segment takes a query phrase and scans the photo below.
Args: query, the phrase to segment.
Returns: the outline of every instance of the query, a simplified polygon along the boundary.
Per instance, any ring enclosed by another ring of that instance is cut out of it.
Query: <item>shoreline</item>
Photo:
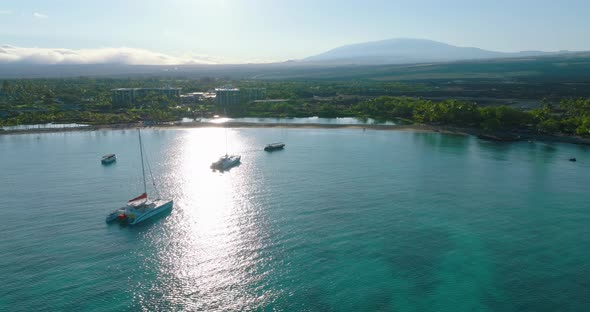
[[[474,136],[482,140],[508,143],[509,142],[527,141],[532,142],[536,141],[566,143],[581,145],[590,145],[590,138],[584,138],[575,136],[553,135],[524,132],[518,132],[504,133],[501,135],[486,135],[481,130],[473,128],[464,128],[449,126],[432,125],[422,124],[398,125],[343,124],[330,124],[308,123],[297,124],[293,123],[258,123],[238,122],[212,123],[192,122],[190,123],[166,123],[149,126],[137,123],[127,124],[91,125],[80,127],[10,130],[0,130],[0,135],[36,134],[70,132],[81,132],[107,130],[121,130],[137,128],[156,129],[168,129],[173,130],[180,129],[203,128],[278,128],[323,129],[351,129],[393,131],[407,131],[440,133],[453,135],[470,136]]]
[[[188,123],[166,123],[154,125],[130,124],[117,124],[91,125],[80,127],[48,128],[37,128],[13,130],[6,130],[0,131],[0,135],[36,134],[49,133],[74,132],[81,132],[107,130],[121,130],[137,128],[148,129],[171,129],[169,130],[200,128],[290,128],[313,129],[358,129],[393,131],[441,132],[450,134],[469,135],[469,133],[457,131],[444,130],[439,127],[421,124],[399,125],[381,125],[359,124],[338,124],[304,123],[299,124],[291,123],[261,123],[239,122],[211,123],[192,122]]]

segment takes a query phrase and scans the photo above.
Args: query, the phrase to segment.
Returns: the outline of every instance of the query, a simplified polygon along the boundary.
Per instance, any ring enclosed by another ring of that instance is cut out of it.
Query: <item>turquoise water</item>
[[[144,130],[145,147],[162,197],[175,199],[174,211],[160,219],[134,227],[104,224],[105,214],[142,192],[136,130],[10,135],[0,136],[0,282],[0,310],[17,311],[209,310],[412,311],[589,311],[590,307],[590,206],[588,199],[590,180],[590,148],[572,145],[537,143],[498,144],[468,137],[416,132],[349,129],[228,129],[228,152],[242,154],[242,164],[223,174],[210,171],[209,164],[225,152],[225,129],[202,128],[182,130]],[[272,153],[261,151],[266,143],[284,140],[287,149]],[[116,152],[117,164],[100,166],[101,155]],[[577,163],[566,161],[575,155]]]

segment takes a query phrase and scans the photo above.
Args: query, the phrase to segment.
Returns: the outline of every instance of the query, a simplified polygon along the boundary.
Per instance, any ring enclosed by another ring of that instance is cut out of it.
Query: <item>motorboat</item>
[[[268,152],[279,150],[280,150],[284,149],[285,145],[284,143],[272,143],[270,144],[269,144],[263,149]]]
[[[211,169],[223,171],[231,168],[239,164],[241,159],[241,155],[227,155],[227,154],[219,158],[219,160],[211,164]]]
[[[114,154],[107,154],[102,157],[101,162],[104,166],[105,165],[111,164],[116,161],[116,155]]]

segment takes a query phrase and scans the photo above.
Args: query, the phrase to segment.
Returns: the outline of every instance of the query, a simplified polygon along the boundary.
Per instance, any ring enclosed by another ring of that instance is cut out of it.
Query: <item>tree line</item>
[[[475,128],[490,132],[524,130],[545,133],[560,133],[570,135],[590,136],[590,98],[570,98],[545,102],[539,109],[525,111],[505,106],[481,106],[469,101],[449,100],[434,101],[416,97],[396,96],[403,93],[430,92],[435,89],[426,83],[342,81],[264,81],[248,80],[234,81],[216,78],[185,79],[173,78],[149,78],[123,79],[78,77],[65,79],[27,79],[3,80],[0,84],[0,125],[35,124],[53,122],[72,122],[96,124],[126,123],[147,120],[158,122],[223,113],[224,109],[212,103],[197,103],[179,107],[178,103],[156,94],[147,94],[132,105],[118,107],[112,103],[111,90],[122,87],[180,87],[185,92],[206,91],[225,84],[232,84],[241,88],[262,87],[267,89],[267,96],[272,99],[284,99],[284,101],[243,103],[239,107],[226,110],[233,117],[247,116],[254,117],[368,117],[383,120],[402,118],[421,123],[446,125]]]
[[[352,109],[357,115],[381,119],[404,118],[422,123],[437,124],[477,128],[490,133],[502,131],[528,130],[552,134],[559,133],[571,135],[590,136],[590,98],[568,99],[561,100],[557,106],[546,103],[540,108],[527,111],[518,110],[504,105],[500,106],[489,106],[483,107],[471,102],[452,100],[446,100],[438,102],[414,98],[400,97],[385,97],[380,97],[354,105]]]

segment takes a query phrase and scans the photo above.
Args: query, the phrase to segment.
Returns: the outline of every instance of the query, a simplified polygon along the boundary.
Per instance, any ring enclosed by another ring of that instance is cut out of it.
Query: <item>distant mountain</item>
[[[473,60],[516,57],[539,56],[561,53],[568,53],[568,51],[553,52],[531,51],[527,51],[512,53],[490,51],[472,47],[459,47],[439,42],[422,39],[407,39],[393,39],[347,45],[336,48],[320,54],[303,59],[302,61],[308,63],[337,64],[359,64],[363,65],[392,64],[403,64],[433,62],[442,62],[464,60]]]
[[[0,79],[29,78],[101,77],[123,78],[140,77],[177,77],[181,79],[205,78],[236,79],[317,79],[388,81],[409,81],[439,79],[506,79],[510,81],[526,77],[544,77],[541,79],[564,79],[564,81],[590,81],[590,52],[557,53],[553,55],[531,56],[529,52],[515,55],[519,57],[486,59],[445,62],[428,62],[424,63],[379,65],[351,63],[346,64],[296,61],[262,64],[190,65],[133,65],[111,64],[61,64],[45,65],[16,63],[0,64]]]

